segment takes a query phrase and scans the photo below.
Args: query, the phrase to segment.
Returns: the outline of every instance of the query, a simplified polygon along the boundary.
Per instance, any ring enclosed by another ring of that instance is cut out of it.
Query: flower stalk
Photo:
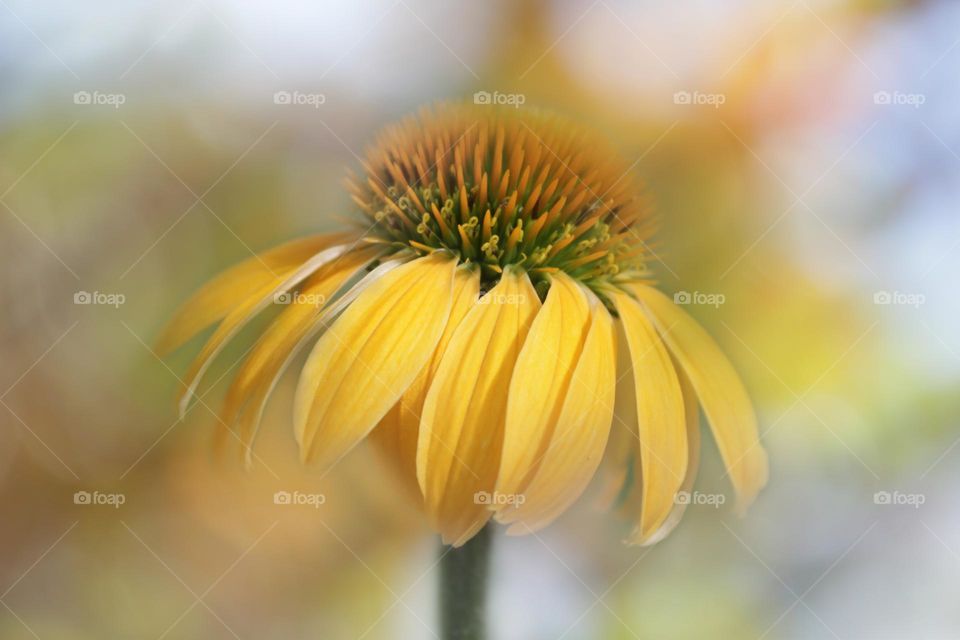
[[[488,524],[462,546],[450,548],[445,546],[441,547],[440,571],[440,600],[441,640],[484,640],[486,636],[486,595],[492,544],[492,527]]]

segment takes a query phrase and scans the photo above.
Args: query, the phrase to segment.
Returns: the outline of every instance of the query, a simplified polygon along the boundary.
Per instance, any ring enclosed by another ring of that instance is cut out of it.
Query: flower
[[[692,485],[699,453],[698,401],[709,423],[742,509],[766,483],[767,463],[749,398],[731,365],[704,329],[655,287],[648,265],[655,256],[650,244],[656,227],[647,198],[617,154],[594,136],[560,117],[536,111],[443,103],[386,128],[368,153],[362,176],[351,175],[347,184],[361,222],[353,232],[314,236],[290,242],[237,265],[206,285],[183,306],[159,342],[169,352],[209,325],[220,321],[186,375],[180,411],[186,408],[210,362],[252,317],[274,305],[282,308],[243,361],[227,393],[220,421],[242,444],[248,463],[265,404],[293,356],[313,343],[297,384],[292,417],[302,459],[328,468],[370,435],[419,489],[427,518],[448,544],[463,545],[492,517],[519,534],[550,524],[580,496],[597,470],[610,438],[618,376],[617,349],[625,341],[632,377],[626,390],[637,415],[629,423],[628,445],[612,453],[622,466],[623,492],[639,503],[629,543],[650,544],[674,527],[686,501],[676,499]]]

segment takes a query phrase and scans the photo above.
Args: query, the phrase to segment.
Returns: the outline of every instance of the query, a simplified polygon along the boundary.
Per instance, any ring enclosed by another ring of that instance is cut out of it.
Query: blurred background
[[[0,638],[435,638],[436,539],[374,453],[361,448],[327,475],[300,466],[289,424],[289,383],[272,403],[253,471],[212,456],[213,413],[244,344],[226,351],[201,402],[179,423],[173,397],[192,348],[160,361],[150,347],[175,306],[213,274],[255,252],[311,231],[333,229],[352,207],[339,182],[378,128],[425,103],[487,92],[570,114],[611,136],[648,186],[664,219],[657,276],[666,292],[688,294],[689,310],[724,345],[755,399],[772,469],[770,484],[744,519],[729,506],[693,505],[671,538],[648,550],[621,546],[629,525],[590,496],[536,537],[496,538],[491,624],[493,638],[960,638],[960,516],[955,493],[960,487],[960,327],[956,282],[960,271],[960,118],[960,4],[918,0],[497,1],[480,3],[185,0],[112,3],[0,1],[0,468]],[[706,494],[730,494],[716,450],[708,443],[696,489]],[[276,505],[276,491],[322,493],[323,505]]]

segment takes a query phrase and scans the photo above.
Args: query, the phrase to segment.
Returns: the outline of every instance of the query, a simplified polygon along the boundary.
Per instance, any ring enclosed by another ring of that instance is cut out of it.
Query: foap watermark
[[[273,103],[279,105],[306,105],[318,109],[326,102],[325,94],[319,93],[306,93],[298,91],[278,91],[273,94]]]
[[[722,93],[711,93],[696,91],[684,91],[675,92],[673,95],[673,103],[677,105],[700,105],[711,106],[717,109],[726,102],[726,96]]]
[[[73,103],[79,105],[104,106],[109,106],[118,109],[126,102],[126,96],[122,93],[106,93],[98,91],[90,91],[83,90],[73,93]]]
[[[482,295],[477,302],[477,304],[498,305],[518,305],[526,303],[526,294],[494,294],[493,292]]]
[[[274,294],[274,303],[284,305],[290,304],[307,305],[318,307],[323,306],[326,302],[326,298],[323,294],[315,293],[293,292],[289,291]]]
[[[874,493],[873,500],[874,504],[879,505],[902,506],[911,506],[916,509],[925,503],[926,498],[924,493],[905,493],[896,490],[892,492],[886,491],[879,491]]]
[[[522,494],[512,494],[493,492],[479,491],[474,493],[474,503],[478,505],[497,506],[497,507],[508,506],[512,506],[517,507],[525,503],[525,496]]]
[[[681,291],[674,294],[674,303],[680,305],[707,305],[717,308],[725,303],[725,295],[721,293],[710,293],[695,291],[693,292]]]
[[[517,93],[504,93],[497,91],[492,92],[484,91],[478,91],[473,94],[473,102],[477,105],[495,105],[510,106],[518,108],[525,104],[526,99],[525,94]]]
[[[289,492],[281,490],[274,493],[273,498],[273,503],[277,505],[310,506],[314,508],[318,508],[325,503],[326,499],[324,494],[314,493],[306,493],[298,491]]]
[[[907,93],[899,91],[889,91],[884,90],[873,93],[873,100],[875,105],[902,105],[911,106],[917,109],[926,102],[926,96],[922,93]]]
[[[713,506],[711,507],[718,508],[726,502],[726,496],[722,494],[703,493],[698,491],[691,492],[685,491],[681,491],[676,494],[674,501],[676,505],[682,505]]]
[[[891,291],[882,290],[874,292],[873,299],[874,305],[888,305],[911,306],[917,309],[925,303],[925,295],[918,293],[909,293],[897,291]]]
[[[73,493],[73,501],[75,505],[90,506],[111,506],[118,509],[127,501],[124,493],[107,493],[96,490],[91,492],[89,491],[81,490]]]
[[[124,294],[120,293],[109,293],[97,291],[90,292],[86,291],[78,291],[74,293],[73,300],[75,305],[92,305],[113,306],[115,309],[124,304],[126,299]]]

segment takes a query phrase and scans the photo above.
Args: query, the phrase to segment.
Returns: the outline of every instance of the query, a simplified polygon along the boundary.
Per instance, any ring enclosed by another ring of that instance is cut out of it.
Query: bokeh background
[[[224,377],[243,352],[243,343],[224,354],[202,401],[179,423],[173,399],[191,349],[160,361],[150,350],[164,320],[193,289],[224,267],[289,238],[333,227],[352,207],[339,182],[377,128],[424,103],[495,91],[587,121],[614,140],[647,183],[664,219],[658,277],[665,290],[723,303],[688,306],[731,355],[755,399],[772,465],[771,483],[744,519],[724,506],[693,505],[672,537],[649,550],[619,545],[628,525],[590,497],[538,536],[496,539],[491,625],[494,638],[960,638],[960,446],[960,295],[960,118],[960,7],[955,2],[876,0],[501,1],[468,3],[201,0],[100,3],[0,0],[0,605],[1,638],[435,638],[436,543],[402,489],[372,452],[361,448],[327,475],[300,467],[289,425],[289,384],[277,394],[252,472],[210,455],[210,441]],[[709,444],[696,489],[709,494],[730,494],[715,449]],[[320,507],[274,505],[274,491],[323,493]],[[114,497],[123,504],[75,504],[75,493]]]

